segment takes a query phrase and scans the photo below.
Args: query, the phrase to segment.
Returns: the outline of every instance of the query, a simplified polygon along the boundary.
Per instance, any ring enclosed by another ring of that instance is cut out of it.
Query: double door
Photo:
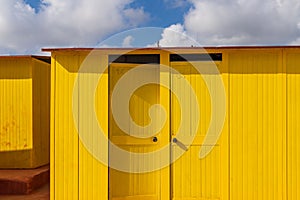
[[[109,67],[109,135],[110,142],[109,147],[109,200],[116,200],[157,200],[174,199],[178,200],[205,199],[228,199],[228,167],[226,144],[221,138],[215,143],[203,143],[208,131],[214,132],[214,127],[210,127],[212,117],[217,111],[212,109],[214,105],[210,93],[219,89],[213,84],[217,74],[199,74],[192,64],[185,62],[171,62],[169,67],[163,67],[158,64],[140,65],[136,64],[112,63]],[[209,152],[205,157],[199,158],[200,151]]]

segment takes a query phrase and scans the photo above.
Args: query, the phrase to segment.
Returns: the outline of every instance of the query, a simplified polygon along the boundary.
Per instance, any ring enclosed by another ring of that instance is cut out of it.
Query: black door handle
[[[157,137],[153,137],[152,140],[153,142],[157,142],[158,140],[158,138]]]

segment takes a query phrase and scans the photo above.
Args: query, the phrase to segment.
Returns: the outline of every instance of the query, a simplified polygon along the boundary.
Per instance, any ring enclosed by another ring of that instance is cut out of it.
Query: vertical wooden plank
[[[170,120],[169,114],[170,112],[170,97],[169,90],[161,86],[160,89],[160,100],[159,98],[160,103],[165,109],[167,116],[167,123],[164,127],[161,134],[162,134],[162,146],[165,145],[169,144],[170,140],[170,133],[171,133],[169,120]],[[160,187],[161,195],[161,199],[170,199],[170,165],[161,169],[161,183]],[[169,56],[168,52],[161,51],[160,56],[160,64],[165,66],[169,66]],[[169,72],[160,72],[160,79],[166,79],[169,84],[170,82],[170,76]],[[166,157],[162,155],[161,159],[165,159],[170,160],[170,152]]]
[[[218,66],[223,82],[225,91],[226,99],[226,113],[224,125],[221,134],[219,141],[221,149],[218,149],[219,153],[217,154],[221,157],[217,160],[220,160],[220,164],[215,165],[219,167],[220,175],[221,179],[220,184],[220,192],[222,199],[227,200],[229,199],[230,183],[229,172],[230,174],[230,160],[229,147],[230,137],[229,139],[230,124],[229,126],[230,120],[229,116],[230,114],[230,83],[229,81],[230,79],[228,53],[225,51],[222,52],[223,60]],[[219,87],[216,89],[221,90]],[[217,110],[219,110],[219,107],[217,107]],[[221,101],[219,106],[220,106],[222,102]]]
[[[51,58],[51,84],[50,91],[51,89],[50,108],[50,198],[51,200],[55,200],[56,196],[55,187],[55,165],[60,163],[55,163],[55,155],[56,151],[55,146],[55,110],[56,91],[56,56],[53,52]]]
[[[300,139],[299,135],[300,125],[299,115],[300,109],[300,95],[299,97],[300,89],[300,58],[299,60],[300,53],[299,49],[291,50],[285,49],[285,56],[287,75],[287,111],[288,115],[287,120],[288,124],[287,125],[288,134],[287,143],[287,177],[287,181],[288,199],[299,199],[300,197],[299,187],[300,183],[300,175],[299,171],[300,167]]]
[[[79,130],[82,137],[88,138],[79,142],[79,161],[80,165],[79,170],[79,199],[108,199],[108,167],[98,159],[102,156],[98,154],[108,154],[108,149],[105,149],[104,141],[99,141],[98,134],[103,134],[98,131],[97,127],[101,126],[107,137],[108,115],[108,73],[100,73],[100,69],[107,63],[107,56],[101,55],[81,55],[78,59],[86,68],[81,71],[78,78],[79,82]],[[96,115],[97,119],[93,119]],[[84,136],[83,134],[88,134]]]

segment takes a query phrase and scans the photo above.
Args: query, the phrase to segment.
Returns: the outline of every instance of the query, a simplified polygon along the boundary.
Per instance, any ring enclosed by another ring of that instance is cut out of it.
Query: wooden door
[[[214,199],[228,199],[228,145],[226,137],[227,133],[226,128],[221,132],[222,138],[216,141],[213,137],[217,137],[217,129],[212,122],[213,118],[219,114],[220,108],[224,102],[214,101],[211,98],[218,98],[218,90],[223,89],[217,85],[217,78],[220,78],[220,74],[212,73],[209,70],[202,74],[197,71],[194,66],[199,65],[202,67],[215,67],[213,62],[196,62],[193,64],[186,62],[171,62],[171,67],[179,73],[171,73],[171,88],[178,93],[184,93],[180,96],[171,94],[171,112],[172,158],[173,162],[171,170],[172,183],[171,198],[175,200],[194,200],[199,199],[203,200]],[[201,147],[203,151],[209,150],[209,154],[200,159],[200,153]],[[211,139],[203,145],[203,143],[209,131]],[[178,139],[179,128],[182,132],[180,136],[183,139]],[[176,161],[175,158],[179,154],[183,154]],[[193,99],[193,95],[197,97],[196,102]],[[187,80],[189,84],[184,84]],[[187,113],[182,111],[187,109]]]
[[[132,73],[130,78],[124,79],[125,75],[129,73],[140,65],[135,64],[128,64],[112,63],[109,68],[109,100],[110,104],[109,113],[109,136],[111,141],[109,155],[110,160],[109,177],[109,199],[114,200],[124,199],[129,200],[152,200],[169,199],[169,166],[159,167],[161,162],[169,159],[169,155],[159,153],[160,149],[169,144],[169,123],[168,114],[164,115],[166,117],[162,129],[157,129],[156,124],[146,131],[140,127],[145,127],[157,120],[158,121],[162,120],[160,110],[154,109],[151,112],[151,107],[160,104],[165,106],[165,112],[168,112],[168,90],[157,84],[149,83],[151,84],[142,85],[130,94],[125,94],[125,90],[132,88],[132,84],[136,84],[140,80],[151,77],[152,80],[160,81],[166,75],[161,73],[158,64],[139,69]],[[126,99],[126,95],[130,95],[129,105],[120,106]],[[114,92],[124,93],[124,98],[118,94],[114,97]],[[118,107],[119,111],[113,112],[113,106]],[[137,160],[134,155],[140,156]],[[122,122],[117,122],[120,117]],[[125,113],[129,110],[129,116]],[[127,126],[124,130],[121,126]],[[114,105],[114,101],[119,101],[115,104]],[[112,99],[116,96],[116,100]],[[119,118],[115,115],[120,115]]]

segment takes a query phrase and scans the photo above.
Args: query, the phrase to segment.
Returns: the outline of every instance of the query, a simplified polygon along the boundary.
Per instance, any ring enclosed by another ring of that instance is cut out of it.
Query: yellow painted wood
[[[55,72],[55,88],[54,103],[52,120],[54,121],[54,130],[53,147],[54,155],[51,160],[54,164],[54,169],[52,169],[51,174],[52,178],[55,182],[53,190],[54,190],[54,199],[58,200],[63,199],[78,199],[79,193],[79,152],[79,143],[78,134],[75,127],[72,110],[73,101],[72,103],[73,88],[79,65],[78,58],[77,56],[54,55],[55,63],[52,63],[52,67]]]
[[[213,74],[201,74],[195,70],[191,63],[181,62],[173,62],[170,66],[182,74],[184,78],[176,74],[171,74],[171,87],[177,87],[177,91],[184,93],[181,101],[185,102],[184,105],[179,105],[179,100],[173,93],[172,96],[171,114],[172,134],[173,138],[177,137],[175,136],[182,117],[188,117],[190,123],[186,124],[182,124],[185,133],[185,137],[196,137],[186,153],[172,165],[172,199],[227,199],[228,195],[228,167],[226,166],[228,158],[228,143],[227,139],[228,133],[225,126],[222,134],[222,138],[216,143],[214,148],[210,154],[203,159],[199,159],[199,152],[205,136],[207,133],[211,120],[212,105],[211,104],[211,96],[208,89],[209,86],[212,92],[217,92],[218,89],[214,83],[217,75]],[[193,89],[197,97],[200,110],[200,121],[197,133],[191,133],[191,127],[197,123],[195,117],[195,105],[189,103],[193,94],[189,93],[188,86],[184,86],[183,79],[188,80],[190,85]],[[175,144],[172,145],[172,150],[174,154],[181,151],[181,147]],[[222,69],[219,65],[220,77],[224,76],[224,86],[227,87],[227,82],[226,73],[222,74]],[[181,111],[184,109],[190,110],[190,116],[182,116]],[[214,65],[214,63],[193,63],[196,65]],[[203,79],[204,75],[209,85],[207,85]],[[218,105],[213,105],[217,107],[214,112],[218,112]],[[225,165],[221,164],[221,161],[225,161]],[[219,64],[215,63],[217,67]],[[207,144],[211,145],[215,144]]]
[[[49,163],[49,150],[50,97],[50,64],[31,56],[16,57],[12,56],[10,57],[0,57],[0,91],[1,95],[0,100],[0,168],[35,168]]]
[[[33,132],[33,147],[34,151],[33,155],[35,158],[35,163],[36,163],[34,167],[41,166],[49,163],[50,159],[50,97],[49,99],[50,93],[51,71],[50,64],[40,60],[35,59],[32,64],[33,70],[33,93],[32,103],[33,107],[33,120],[32,124]]]
[[[51,55],[51,81],[50,94],[51,92],[50,99],[50,199],[53,200],[55,199],[55,184],[56,186],[57,182],[55,182],[55,165],[57,165],[60,163],[56,163],[55,160],[55,119],[54,121],[55,115],[55,105],[56,99],[55,101],[56,92],[55,87],[56,89],[56,56]]]
[[[162,105],[165,110],[167,114],[167,119],[166,119],[168,124],[166,124],[162,130],[162,136],[164,136],[160,138],[161,143],[162,141],[162,146],[165,146],[169,144],[171,136],[170,137],[171,130],[170,123],[168,123],[171,119],[170,116],[171,108],[170,110],[171,102],[169,88],[163,87],[165,86],[160,86],[159,89],[160,93],[160,97],[159,101],[160,105]],[[171,198],[170,194],[171,186],[170,167],[170,163],[169,165],[161,169],[161,174],[160,176],[162,181],[160,186],[162,191],[160,195],[160,199],[169,199]],[[161,65],[165,66],[169,66],[170,65],[169,60],[169,53],[163,50],[160,54],[160,61]],[[160,69],[160,80],[161,82],[165,82],[170,84],[170,73],[171,72]],[[171,158],[171,152],[170,151],[167,155],[163,155],[161,159],[168,160],[172,159]]]
[[[172,200],[206,200],[207,198],[203,198],[193,197],[195,198],[192,197],[190,198],[175,198]],[[219,200],[219,198],[209,198],[211,200]]]
[[[130,196],[119,198],[111,198],[114,200],[141,200],[139,199],[148,200],[156,200],[157,198],[158,197],[154,195],[154,196],[149,195],[149,196],[147,195],[138,196],[140,195],[134,195],[136,196]]]
[[[96,158],[95,152],[107,154],[107,149],[103,149],[102,141],[94,141],[95,135],[91,135],[91,139],[96,143],[84,143],[80,140],[77,129],[78,127],[81,134],[86,134],[86,129],[90,133],[95,133],[93,121],[89,119],[93,117],[84,109],[88,107],[95,107],[96,117],[107,136],[108,130],[108,74],[101,74],[102,78],[98,80],[100,74],[96,71],[78,73],[79,68],[85,59],[86,54],[72,55],[59,55],[51,56],[55,62],[52,65],[52,85],[55,89],[52,89],[52,95],[56,98],[52,101],[51,134],[51,145],[52,149],[51,160],[51,199],[107,199],[108,195],[108,168]],[[90,95],[92,91],[88,89],[95,81],[97,87],[94,96],[94,104],[90,102],[86,102],[85,95]],[[96,64],[107,63],[107,59],[99,56],[97,58]],[[79,112],[78,119],[74,119],[74,114]],[[78,82],[76,86],[76,78]],[[61,165],[62,161],[65,164]]]
[[[109,199],[161,199],[161,197],[168,196],[169,190],[163,190],[164,185],[168,185],[168,179],[163,179],[162,176],[168,176],[168,170],[162,169],[157,170],[146,173],[141,173],[135,174],[141,170],[135,166],[134,160],[128,160],[129,167],[128,169],[133,170],[135,173],[122,172],[112,168],[109,169]],[[154,143],[151,138],[142,139],[135,138],[130,134],[134,133],[143,134],[145,133],[139,133],[132,126],[129,133],[125,133],[118,125],[110,111],[110,130],[109,137],[112,142],[119,147],[129,152],[141,153],[147,153],[158,150],[168,143],[168,123],[165,124],[162,131],[153,136],[158,136],[158,142]],[[165,95],[168,99],[168,92],[157,85],[153,84],[149,84],[141,87],[134,92],[130,100],[129,108],[131,116],[135,123],[143,127],[150,123],[150,119],[148,113],[151,106],[160,103],[168,103],[166,102],[160,102],[161,100],[166,101],[166,98],[161,98],[161,95]],[[109,71],[110,88],[109,90],[111,96],[116,84],[124,74],[135,67],[137,65],[123,64],[111,64]],[[146,74],[158,80],[158,82],[161,77],[158,65],[156,68],[147,69]],[[145,165],[153,165],[163,159],[163,157],[157,157],[143,161]],[[115,159],[121,159],[114,152],[110,153],[110,158]],[[130,85],[132,82],[127,82],[123,85]],[[159,117],[157,112],[156,117],[157,119]],[[127,118],[129,124],[129,115]]]
[[[229,53],[230,87],[230,125],[230,199],[286,199],[286,153],[286,77],[282,62],[281,50],[275,51],[264,51],[260,52],[252,51],[235,51]]]
[[[91,143],[85,143],[79,142],[79,199],[108,199],[108,167],[97,159],[97,154],[107,154],[108,150],[106,144],[102,145],[107,141],[98,141],[96,134],[100,134],[95,129],[95,127],[100,126],[103,130],[107,138],[108,135],[108,73],[98,73],[97,70],[93,70],[89,72],[83,72],[79,74],[79,127],[81,134],[90,134]],[[100,55],[98,56],[89,56],[87,62],[91,63],[90,69],[94,68],[95,69],[100,68],[99,64],[106,65],[108,62],[106,58]],[[88,106],[92,110],[96,112],[97,120],[95,125],[92,119],[93,115],[89,112]],[[89,102],[85,97],[90,96],[94,97],[95,103]],[[79,57],[82,64],[86,58],[84,55]],[[97,85],[96,91],[91,90],[93,84]]]
[[[185,200],[212,199],[262,199],[299,199],[299,147],[298,126],[300,76],[300,50],[279,48],[227,49],[210,49],[209,52],[221,52],[224,60],[216,63],[223,79],[226,93],[226,118],[222,133],[214,149],[203,159],[199,159],[199,151],[210,123],[212,112],[208,89],[203,80],[204,75],[210,82],[211,92],[220,90],[215,84],[216,76],[207,74],[199,76],[189,64],[183,62],[169,63],[169,53],[162,50],[138,50],[130,53],[160,53],[162,64],[172,67],[182,73],[194,89],[199,100],[200,114],[200,124],[196,137],[188,151],[170,167],[166,167],[158,171],[142,174],[131,174],[109,169],[95,158],[78,137],[72,113],[72,98],[75,78],[77,77],[77,71],[87,52],[82,51],[74,52],[70,51],[53,53],[52,76],[51,131],[51,199],[163,199]],[[101,80],[97,80],[97,72],[83,74],[79,80],[85,83],[78,88],[78,102],[84,101],[80,95],[89,95],[93,91],[83,90],[95,82],[99,81],[95,98],[95,108],[99,123],[113,143],[130,152],[147,153],[169,143],[174,137],[180,121],[181,110],[177,99],[163,86],[147,85],[138,89],[130,99],[130,113],[135,122],[143,126],[149,123],[148,109],[155,103],[161,103],[169,114],[168,123],[157,136],[160,143],[153,145],[151,138],[143,139],[128,136],[119,129],[109,114],[109,98],[114,85],[124,73],[137,65],[112,64],[110,74],[104,73]],[[184,98],[189,99],[190,95],[176,75],[149,69],[149,73],[179,89],[185,94]],[[86,129],[95,132],[89,113],[85,112],[84,107],[80,107],[78,121],[80,129]],[[101,58],[95,58],[95,67],[108,64],[107,55],[103,54]],[[191,110],[189,118],[192,126],[195,115],[194,105],[184,104],[184,108]],[[176,49],[178,53],[197,52],[197,50]],[[178,146],[171,145],[173,153],[180,150]],[[188,137],[190,125],[183,125]],[[117,49],[107,53],[120,53]],[[100,144],[96,152],[106,145]],[[159,162],[150,159],[149,163]],[[97,142],[92,134],[91,139]]]
[[[1,59],[1,78],[0,82],[1,92],[1,117],[0,126],[1,130],[0,139],[0,152],[6,151],[23,150],[32,149],[32,140],[33,135],[32,126],[32,86],[32,72],[31,59],[29,58],[25,59],[9,58]]]
[[[300,193],[299,189],[300,183],[300,144],[300,138],[299,134],[300,128],[300,121],[299,119],[300,107],[300,50],[299,49],[297,50],[286,50],[284,53],[284,57],[286,61],[287,77],[287,130],[288,131],[287,142],[288,146],[287,151],[288,160],[287,161],[287,185],[288,199],[300,199]]]

